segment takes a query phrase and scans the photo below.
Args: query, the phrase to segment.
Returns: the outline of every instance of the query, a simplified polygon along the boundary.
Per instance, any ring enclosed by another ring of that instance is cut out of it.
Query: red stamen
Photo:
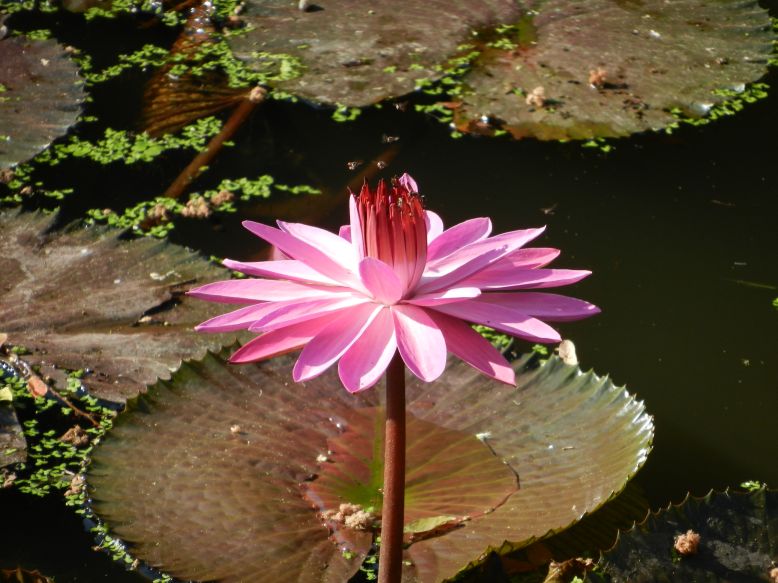
[[[379,259],[392,267],[402,283],[406,292],[412,290],[421,277],[426,263],[427,244],[426,239],[426,222],[423,207],[418,193],[410,192],[400,181],[394,181],[390,188],[382,179],[374,192],[365,183],[357,198],[358,212],[363,235],[364,255]]]

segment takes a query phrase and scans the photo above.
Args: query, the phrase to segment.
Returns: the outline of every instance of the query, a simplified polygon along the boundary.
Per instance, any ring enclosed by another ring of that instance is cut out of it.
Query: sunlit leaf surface
[[[95,452],[87,480],[96,510],[114,533],[130,543],[133,554],[182,579],[233,581],[343,581],[355,572],[375,533],[368,521],[364,531],[331,517],[346,502],[370,513],[379,510],[382,388],[349,396],[332,372],[299,386],[291,381],[291,359],[283,358],[239,367],[225,364],[220,357],[209,355],[203,361],[184,364],[169,381],[161,381],[134,402]],[[572,524],[610,499],[643,464],[650,448],[653,425],[642,404],[609,381],[553,358],[539,366],[529,358],[517,363],[518,388],[500,385],[453,361],[440,381],[430,384],[408,381],[409,426],[406,535],[406,581],[432,582],[451,577],[492,548],[507,551]]]
[[[219,349],[226,337],[195,334],[191,327],[215,313],[213,306],[183,297],[183,292],[195,283],[224,278],[224,271],[184,248],[151,238],[121,240],[119,230],[96,227],[52,230],[52,218],[43,214],[8,211],[0,213],[0,330],[9,336],[8,342],[26,348],[30,353],[21,357],[31,364],[43,365],[43,374],[52,374],[52,365],[73,370],[91,369],[82,381],[95,395],[119,402],[136,394],[159,377],[168,377],[184,357],[201,357],[208,349]]]
[[[604,576],[596,581],[673,582],[769,581],[769,573],[776,566],[774,562],[778,554],[778,492],[763,488],[750,493],[711,493],[703,498],[688,497],[686,501],[650,516],[641,524],[621,535],[615,548],[605,554],[599,563]],[[695,554],[681,557],[674,549],[675,538],[689,529],[700,535],[699,545]]]
[[[520,25],[490,39],[491,48],[486,48],[464,80],[468,90],[454,118],[461,130],[489,133],[500,127],[516,137],[530,136],[545,139],[614,137],[667,126],[677,121],[673,109],[688,117],[701,117],[764,75],[775,37],[768,14],[755,1],[727,0],[648,0],[637,2],[610,0],[551,0],[534,2],[537,14],[529,13]]]
[[[237,56],[247,61],[249,65],[261,69],[266,66],[267,53],[290,55],[300,66],[300,76],[278,84],[278,88],[315,102],[353,106],[363,106],[412,92],[420,79],[435,79],[442,76],[441,68],[449,58],[457,54],[459,45],[469,41],[473,30],[517,19],[520,15],[519,5],[513,0],[448,1],[434,0],[413,0],[396,3],[366,3],[361,0],[318,0],[298,3],[286,0],[247,0],[242,16],[249,28],[248,32],[229,39]]]
[[[5,169],[30,158],[45,148],[56,138],[64,134],[77,119],[84,96],[82,84],[75,64],[68,58],[64,48],[53,40],[31,40],[21,36],[0,38],[0,169]],[[0,15],[0,28],[3,19]]]

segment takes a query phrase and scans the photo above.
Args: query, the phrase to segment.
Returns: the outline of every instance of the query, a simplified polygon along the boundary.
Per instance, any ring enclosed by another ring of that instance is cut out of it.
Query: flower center
[[[427,229],[425,213],[419,194],[410,190],[408,180],[392,179],[392,184],[389,188],[383,180],[379,181],[377,189],[373,191],[364,183],[357,200],[357,204],[364,245],[364,256],[379,259],[391,267],[402,283],[405,292],[410,291],[419,281],[426,265],[427,249]]]

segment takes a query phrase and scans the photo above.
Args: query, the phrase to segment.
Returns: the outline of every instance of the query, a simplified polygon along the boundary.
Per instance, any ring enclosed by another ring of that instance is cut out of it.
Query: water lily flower
[[[302,348],[293,370],[294,381],[310,380],[338,361],[339,377],[348,391],[355,392],[375,385],[397,351],[413,374],[425,381],[433,381],[443,373],[448,351],[497,381],[514,384],[514,371],[503,356],[469,324],[482,324],[528,341],[554,343],[561,340],[558,332],[546,323],[575,320],[599,313],[599,308],[585,301],[536,290],[572,284],[589,275],[590,271],[545,268],[559,253],[557,249],[523,247],[542,233],[544,228],[516,230],[491,237],[492,224],[488,218],[471,219],[444,230],[440,216],[423,208],[416,183],[407,173],[389,185],[382,180],[374,190],[365,183],[358,196],[350,196],[350,223],[337,234],[313,226],[278,221],[278,228],[247,220],[243,226],[281,251],[288,258],[262,262],[223,261],[227,267],[260,279],[237,279],[208,284],[190,291],[191,295],[210,301],[247,305],[198,325],[198,331],[220,332],[244,329],[260,334],[231,355],[233,364],[257,361]]]

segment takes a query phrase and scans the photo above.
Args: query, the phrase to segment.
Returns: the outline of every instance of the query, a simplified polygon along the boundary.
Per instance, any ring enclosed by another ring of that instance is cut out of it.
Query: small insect
[[[386,168],[387,167],[387,163],[383,161],[379,160],[376,164],[377,168],[382,170]]]
[[[555,203],[548,207],[543,207],[539,209],[541,212],[547,215],[553,215],[559,203]]]
[[[394,105],[395,109],[401,112],[405,112],[407,109],[409,104],[408,101],[401,101],[403,102],[398,102],[394,103]]]
[[[382,142],[385,143],[392,143],[396,142],[400,140],[400,136],[391,136],[383,133],[382,138]]]
[[[347,163],[347,166],[349,170],[353,171],[355,170],[364,163],[362,160],[355,160]]]

